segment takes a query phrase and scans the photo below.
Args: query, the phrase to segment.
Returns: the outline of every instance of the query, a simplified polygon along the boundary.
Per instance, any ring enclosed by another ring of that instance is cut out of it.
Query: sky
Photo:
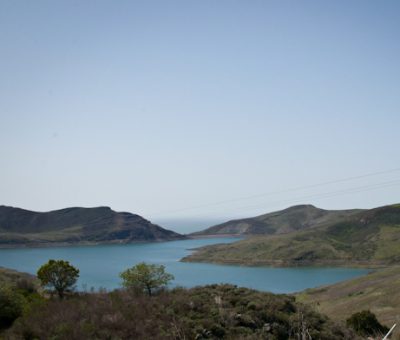
[[[45,212],[71,206],[109,206],[115,210],[134,212],[157,222],[189,219],[210,221],[257,215],[301,203],[313,204],[326,209],[365,208],[400,202],[400,39],[400,1],[266,1],[184,0],[156,1],[29,1],[1,0],[0,5],[0,204]]]

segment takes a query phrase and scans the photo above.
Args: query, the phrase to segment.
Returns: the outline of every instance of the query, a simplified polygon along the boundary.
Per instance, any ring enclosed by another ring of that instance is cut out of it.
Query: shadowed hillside
[[[115,242],[155,241],[181,239],[185,237],[172,231],[164,229],[137,215],[126,212],[116,212],[107,207],[87,208],[69,208],[47,212],[35,212],[12,207],[0,206],[0,246],[37,245],[51,243],[65,243],[69,244],[82,243]]]

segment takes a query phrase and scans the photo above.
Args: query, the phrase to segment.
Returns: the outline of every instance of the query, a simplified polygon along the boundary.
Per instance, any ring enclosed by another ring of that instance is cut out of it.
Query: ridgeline
[[[184,236],[169,230],[164,229],[137,215],[126,212],[115,212],[108,207],[82,208],[76,207],[46,212],[37,212],[6,206],[0,206],[0,247],[36,246],[111,243],[124,243],[150,241],[160,241],[184,239]]]

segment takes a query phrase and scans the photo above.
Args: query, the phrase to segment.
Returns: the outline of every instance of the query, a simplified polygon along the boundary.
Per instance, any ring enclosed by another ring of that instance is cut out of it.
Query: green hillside
[[[296,266],[307,265],[353,265],[369,266],[395,264],[400,262],[400,205],[392,205],[354,213],[346,219],[325,224],[317,228],[285,234],[268,236],[252,237],[245,240],[230,244],[209,246],[199,249],[191,255],[182,260],[186,261],[209,262],[256,265]]]
[[[29,246],[47,244],[63,244],[119,242],[152,241],[181,239],[185,237],[172,231],[164,229],[137,215],[126,212],[116,212],[107,207],[87,208],[69,208],[47,212],[36,212],[12,207],[0,206],[0,247],[11,246]]]

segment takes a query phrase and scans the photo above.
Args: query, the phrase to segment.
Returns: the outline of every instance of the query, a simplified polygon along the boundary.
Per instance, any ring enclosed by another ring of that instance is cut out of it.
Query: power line
[[[270,202],[269,204],[281,204],[302,201],[304,202],[305,199],[316,199],[314,198],[324,199],[343,195],[348,194],[363,192],[384,188],[396,185],[400,185],[400,178],[395,180],[369,185],[350,188],[336,191],[310,195],[299,197],[293,199]],[[242,207],[235,210],[241,210],[262,207],[266,205],[261,205]]]
[[[355,187],[337,191],[329,192],[298,197],[293,199],[276,201],[265,203],[262,205],[256,205],[234,208],[236,212],[246,210],[253,210],[257,208],[264,208],[268,205],[293,204],[299,202],[304,202],[305,199],[316,199],[314,198],[324,199],[349,194],[369,191],[388,187],[396,185],[400,185],[400,179],[398,179],[385,182],[379,183],[371,185]],[[196,214],[195,217],[200,217],[207,213],[203,213],[201,214]]]
[[[165,211],[161,211],[153,213],[147,213],[147,215],[155,215],[168,214],[203,208],[206,208],[225,204],[268,196],[297,191],[319,187],[323,186],[351,181],[390,173],[399,172],[400,168],[395,168],[393,169],[376,172],[361,175],[344,178],[308,185],[290,188],[281,190],[262,193],[254,195],[248,196],[239,197],[227,200],[213,202],[211,203],[188,207],[173,210]]]

